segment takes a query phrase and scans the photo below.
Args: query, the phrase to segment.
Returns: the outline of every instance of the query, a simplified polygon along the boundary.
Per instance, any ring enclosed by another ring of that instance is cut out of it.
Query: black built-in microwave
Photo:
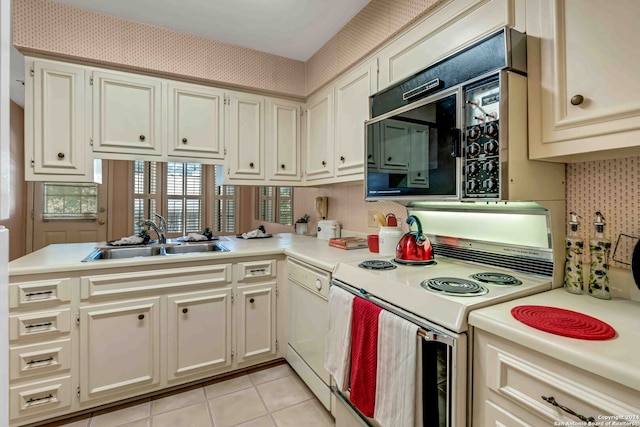
[[[525,106],[516,110],[524,111],[526,124],[526,43],[524,34],[506,28],[456,53],[401,82],[370,97],[370,119],[365,124],[365,151],[367,160],[365,178],[365,200],[413,201],[420,200],[500,200],[506,197],[506,189],[501,185],[508,170],[504,153],[508,145],[506,128],[508,124],[507,102],[522,102]],[[524,92],[511,100],[508,92],[510,86]]]

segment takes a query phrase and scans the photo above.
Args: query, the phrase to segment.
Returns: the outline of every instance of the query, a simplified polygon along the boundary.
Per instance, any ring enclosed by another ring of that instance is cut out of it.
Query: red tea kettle
[[[432,261],[433,259],[433,248],[425,234],[423,233],[421,224],[418,218],[410,214],[406,221],[410,228],[415,223],[417,226],[417,232],[412,232],[410,231],[403,236],[397,245],[396,250],[396,261],[411,263],[418,263]]]

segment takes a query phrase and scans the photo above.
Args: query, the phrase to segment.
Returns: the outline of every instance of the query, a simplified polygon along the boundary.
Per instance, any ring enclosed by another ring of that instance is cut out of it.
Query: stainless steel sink
[[[211,242],[206,243],[190,243],[182,245],[166,246],[166,254],[181,254],[196,253],[217,251],[226,252],[230,250],[219,243]]]
[[[152,245],[146,246],[124,247],[97,248],[81,261],[83,262],[110,259],[121,259],[141,257],[159,256],[185,254],[191,254],[207,252],[226,252],[230,250],[216,242],[202,243],[171,245]]]

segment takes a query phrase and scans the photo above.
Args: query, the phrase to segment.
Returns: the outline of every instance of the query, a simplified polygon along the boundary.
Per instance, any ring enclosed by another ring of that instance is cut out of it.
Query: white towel
[[[416,338],[418,326],[384,310],[379,315],[378,336],[378,352],[375,406],[374,418],[384,427],[407,426],[415,426],[415,408],[417,351],[417,342]]]
[[[208,237],[204,235],[196,233],[190,233],[186,236],[182,236],[182,240],[186,242],[191,241],[197,241],[208,240]]]
[[[128,237],[124,237],[118,240],[110,242],[111,245],[127,245],[142,244],[144,241],[143,237],[137,236],[138,235],[133,235]]]
[[[242,237],[245,239],[260,237],[266,236],[265,235],[265,233],[260,229],[256,229],[242,234]]]
[[[337,386],[341,391],[345,391],[348,387],[350,367],[351,343],[351,328],[352,310],[354,295],[336,286],[331,286],[329,291],[328,314],[328,323],[325,348],[324,361],[325,368],[333,377]]]

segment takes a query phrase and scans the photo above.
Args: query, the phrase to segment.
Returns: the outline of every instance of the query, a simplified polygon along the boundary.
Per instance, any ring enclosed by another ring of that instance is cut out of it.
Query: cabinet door
[[[333,87],[311,98],[307,105],[306,114],[306,180],[311,181],[325,178],[329,178],[333,176]]]
[[[168,373],[168,379],[172,380],[203,371],[208,371],[231,366],[231,327],[232,323],[231,310],[231,288],[226,287],[212,291],[197,292],[168,296],[168,329],[167,333]]]
[[[409,172],[409,185],[412,187],[429,188],[429,126],[413,124],[410,127],[410,149]]]
[[[527,4],[527,31],[531,30],[536,39],[540,38],[539,57],[533,57],[530,62],[540,61],[540,82],[534,77],[529,84],[532,101],[530,108],[530,123],[542,123],[542,136],[532,135],[530,153],[532,158],[540,158],[589,153],[594,154],[589,159],[605,158],[609,149],[632,150],[626,154],[640,154],[638,139],[640,135],[640,81],[637,77],[640,72],[640,46],[636,29],[640,16],[640,2],[633,0],[621,0],[604,4],[596,0],[545,0]]]
[[[146,389],[151,389],[159,383],[160,375],[160,308],[159,297],[146,299],[132,300],[118,303],[95,305],[80,308],[80,400],[84,401],[132,391],[139,393]]]
[[[335,84],[335,152],[336,176],[342,176],[357,175],[353,178],[363,179],[364,165],[364,150],[365,128],[364,123],[369,117],[369,96],[377,91],[377,58],[364,64],[348,74]]]
[[[381,130],[382,134],[381,139],[383,141],[381,149],[380,169],[387,170],[407,171],[409,162],[410,150],[410,124],[408,123],[389,119],[382,122]]]
[[[230,96],[230,103],[229,120],[230,124],[229,139],[229,176],[233,179],[264,179],[264,112],[265,98],[253,95],[233,92]]]
[[[270,99],[267,104],[268,118],[267,128],[268,136],[268,155],[269,180],[301,181],[300,164],[300,104],[274,99]]]
[[[88,139],[85,129],[86,122],[85,107],[85,69],[76,66],[40,61],[27,61],[26,65],[33,71],[32,76],[25,78],[25,142],[26,180],[35,180],[91,181],[93,178],[88,159],[89,148]]]
[[[224,159],[224,93],[220,90],[203,86],[185,84],[170,82],[168,86],[168,154],[172,155],[214,159]]]
[[[153,155],[160,155],[162,151],[162,89],[161,80],[151,78],[118,73],[99,72],[95,71],[92,75],[93,87],[93,148],[95,152]]]
[[[266,359],[275,357],[276,351],[276,282],[270,282],[238,287],[237,328],[237,349],[238,357],[237,361],[239,365],[245,362],[252,362],[256,359]]]

